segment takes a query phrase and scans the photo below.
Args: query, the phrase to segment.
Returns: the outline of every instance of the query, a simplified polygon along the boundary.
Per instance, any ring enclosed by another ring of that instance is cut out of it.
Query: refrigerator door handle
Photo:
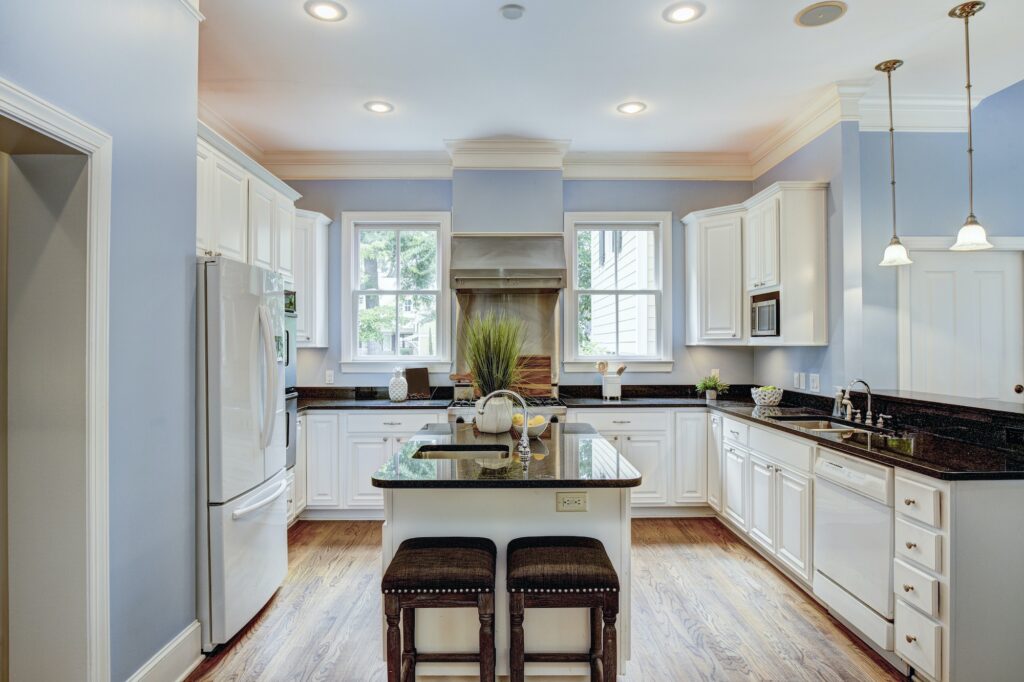
[[[240,508],[232,512],[232,519],[237,520],[270,504],[280,497],[285,491],[288,485],[288,480],[283,480],[278,483],[277,489],[267,497],[259,501],[245,507]]]
[[[268,448],[273,435],[274,425],[274,412],[276,405],[275,397],[278,389],[275,384],[277,361],[274,345],[274,339],[269,318],[269,314],[265,306],[261,305],[258,309],[259,313],[259,320],[261,325],[266,373],[266,390],[264,396],[264,405],[260,444],[261,448]]]

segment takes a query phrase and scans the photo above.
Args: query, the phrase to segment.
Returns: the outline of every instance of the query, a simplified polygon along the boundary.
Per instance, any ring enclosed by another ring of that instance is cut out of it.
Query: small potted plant
[[[709,375],[701,379],[696,385],[696,390],[700,393],[705,393],[707,400],[717,400],[718,393],[725,393],[729,390],[730,386],[726,383],[716,376]]]
[[[521,360],[525,333],[522,321],[517,318],[489,313],[485,316],[472,318],[464,328],[463,341],[468,367],[473,377],[474,385],[483,397],[497,390],[508,390],[518,382],[521,374]],[[506,396],[500,396],[488,402],[483,413],[476,418],[477,430],[486,433],[501,433],[509,431],[512,425],[513,404]]]

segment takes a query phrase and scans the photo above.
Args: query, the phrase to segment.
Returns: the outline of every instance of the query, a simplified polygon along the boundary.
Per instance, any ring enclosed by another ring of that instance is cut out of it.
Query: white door
[[[337,508],[341,506],[340,483],[340,457],[339,414],[310,412],[305,416],[307,467],[307,503],[309,507],[328,508]]]
[[[664,435],[653,433],[635,433],[621,436],[619,445],[629,461],[639,470],[642,476],[641,485],[632,489],[631,505],[638,506],[665,505],[668,501],[668,486],[669,478],[666,464],[669,446],[668,440]]]
[[[905,346],[900,359],[904,366],[900,376],[911,385],[901,387],[910,390],[971,398],[1020,402],[1024,396],[1015,392],[1015,385],[1024,384],[1024,301],[1022,297],[1024,258],[1020,252],[965,253],[916,251],[912,255],[915,264],[909,268],[909,349]]]
[[[391,456],[394,446],[394,438],[383,434],[369,435],[349,436],[346,443],[347,464],[345,504],[346,508],[358,508],[383,509],[383,495],[382,490],[372,485],[371,478]]]
[[[722,511],[721,497],[722,493],[722,471],[723,433],[722,417],[718,415],[709,415],[710,428],[708,432],[707,453],[707,499],[710,506],[717,511]]]
[[[776,525],[776,556],[808,581],[811,577],[811,552],[810,548],[811,536],[811,508],[810,479],[806,476],[777,466],[775,479]]]
[[[244,171],[219,155],[214,155],[211,170],[213,178],[210,184],[212,195],[210,202],[213,208],[211,218],[214,224],[211,228],[211,233],[216,235],[217,242],[214,250],[219,254],[240,262],[247,262],[247,210],[248,182]]]
[[[747,529],[747,511],[746,488],[747,467],[746,462],[747,456],[745,452],[732,446],[725,446],[723,474],[724,478],[723,493],[723,510],[726,517],[742,528]]]
[[[249,184],[248,211],[248,225],[250,245],[249,263],[271,270],[274,268],[274,247],[275,193],[268,185],[252,178]]]
[[[758,455],[751,453],[749,457],[749,469],[750,485],[749,490],[750,520],[749,531],[751,538],[769,550],[774,552],[775,538],[774,495],[774,466]]]
[[[675,446],[675,502],[681,504],[704,503],[708,500],[707,489],[707,417],[704,412],[697,413],[681,413],[676,415]]]
[[[743,327],[741,310],[743,297],[742,248],[742,219],[738,214],[713,219],[700,223],[701,249],[699,266],[701,281],[701,338],[705,340],[739,340],[742,335]]]

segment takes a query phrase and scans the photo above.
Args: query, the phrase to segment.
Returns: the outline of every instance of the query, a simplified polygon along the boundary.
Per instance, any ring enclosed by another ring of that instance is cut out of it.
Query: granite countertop
[[[385,409],[446,409],[451,400],[447,399],[408,400],[403,402],[392,402],[388,399],[334,398],[300,398],[297,405],[298,411],[313,410],[366,409],[376,410]]]
[[[710,404],[706,399],[700,398],[643,396],[645,397],[625,397],[620,400],[605,400],[601,398],[587,397],[562,398],[568,408],[612,408],[627,407],[632,408],[636,407],[641,408],[645,407],[658,408],[687,407],[706,407]]]
[[[883,464],[902,468],[943,480],[999,480],[1024,479],[1024,455],[972,444],[922,432],[900,434],[902,438],[894,438],[894,434],[878,433],[814,433],[783,421],[775,421],[773,417],[791,415],[814,415],[829,418],[827,413],[800,407],[786,407],[768,408],[745,404],[715,401],[707,404],[710,409],[817,442],[832,449]]]
[[[444,424],[429,424],[411,439],[372,476],[372,485],[381,488],[555,488],[560,487],[583,488],[625,488],[641,485],[641,474],[612,444],[588,424],[551,424],[541,438],[531,439],[532,458],[525,467],[514,449],[518,441],[509,434],[481,434],[470,424]],[[487,457],[424,459],[415,456],[420,447],[428,444],[449,445],[503,446],[506,450]]]

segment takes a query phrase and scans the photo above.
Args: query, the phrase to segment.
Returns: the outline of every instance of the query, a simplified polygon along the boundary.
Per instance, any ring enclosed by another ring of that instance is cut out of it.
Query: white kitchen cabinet
[[[301,514],[307,506],[307,450],[305,420],[305,414],[296,419],[296,458],[294,467],[295,481],[294,495],[296,515]]]
[[[197,245],[197,256],[209,256],[216,252],[217,244],[217,237],[214,222],[211,215],[212,209],[211,202],[212,194],[210,189],[214,152],[211,148],[200,140],[197,145]]]
[[[295,210],[294,258],[294,271],[297,306],[297,342],[300,347],[326,347],[328,343],[328,302],[327,289],[328,267],[328,231],[331,220],[318,212]]]
[[[337,412],[316,412],[306,413],[307,477],[308,508],[338,508],[342,502],[340,490],[341,432],[340,416]]]
[[[296,479],[294,471],[288,471],[285,476],[286,488],[285,492],[286,506],[286,521],[289,526],[295,521],[298,515],[295,503],[295,491]]]
[[[707,471],[709,455],[708,451],[707,416],[703,411],[682,411],[675,414],[675,456],[674,460],[675,478],[675,491],[674,502],[681,505],[694,504],[702,504],[708,502]]]
[[[686,283],[687,306],[686,341],[687,345],[708,344],[745,344],[745,328],[742,307],[744,303],[742,233],[744,210],[731,208],[717,212],[706,212],[685,223]]]
[[[397,450],[394,436],[378,435],[350,435],[345,441],[346,459],[346,480],[344,506],[351,509],[364,508],[378,509],[383,507],[383,494],[381,490],[372,486],[371,477],[392,455]]]
[[[786,467],[776,467],[775,476],[775,530],[776,534],[775,553],[778,559],[807,581],[812,580],[811,569],[812,509],[811,486],[809,477]]]
[[[707,415],[709,421],[707,444],[707,502],[717,513],[722,511],[723,425],[723,418],[720,414],[711,413]]]
[[[724,447],[723,488],[722,508],[724,516],[745,531],[748,527],[748,502],[747,497],[748,483],[748,467],[747,463],[748,455],[745,451],[737,446],[726,443]]]
[[[275,193],[273,189],[259,180],[252,179],[249,184],[248,215],[248,225],[250,250],[248,263],[271,270],[274,268],[274,251]]]
[[[669,438],[663,433],[648,433],[638,432],[619,436],[619,445],[629,461],[639,470],[642,476],[641,485],[632,489],[631,502],[633,506],[653,506],[666,505],[669,501],[668,485],[670,478],[668,467]]]
[[[248,178],[243,170],[218,153],[214,153],[210,168],[208,201],[212,207],[210,214],[210,224],[203,230],[214,243],[214,254],[245,262],[247,254],[247,222]]]
[[[746,257],[746,281],[748,290],[757,290],[777,286],[779,282],[779,199],[775,195],[750,207],[747,214],[745,225]]]
[[[274,223],[275,239],[275,270],[281,274],[289,285],[293,286],[295,281],[294,266],[294,236],[295,214],[294,204],[281,194],[275,194],[275,219]]]
[[[774,503],[775,493],[774,478],[775,466],[758,454],[750,453],[748,458],[749,478],[749,524],[748,531],[751,538],[770,552],[774,552],[775,542],[775,526]]]

